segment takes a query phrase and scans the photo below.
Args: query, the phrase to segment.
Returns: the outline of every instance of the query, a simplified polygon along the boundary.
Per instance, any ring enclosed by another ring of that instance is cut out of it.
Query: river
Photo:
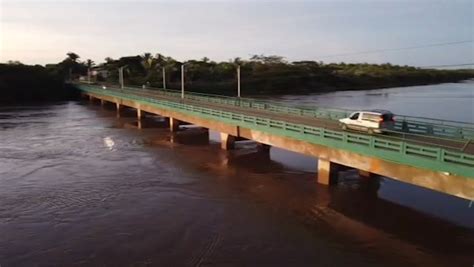
[[[390,88],[371,90],[349,91],[340,91],[331,93],[307,95],[303,96],[297,95],[290,95],[272,98],[281,101],[308,106],[319,106],[346,109],[387,109],[397,114],[465,122],[474,123],[474,80],[469,80],[464,82],[433,85]]]
[[[148,117],[144,129],[137,129],[133,110],[127,111],[118,118],[112,106],[104,108],[87,102],[74,101],[48,104],[0,107],[0,266],[7,266],[371,266],[471,266],[474,261],[474,207],[469,201],[419,188],[381,177],[370,180],[360,179],[354,170],[340,173],[340,184],[329,188],[315,184],[315,159],[273,148],[269,157],[255,151],[253,143],[245,142],[234,151],[227,152],[220,150],[217,133],[210,132],[210,140],[189,138],[185,134],[174,138],[156,117]],[[470,83],[418,87],[386,89],[373,91],[343,92],[309,96],[288,96],[279,98],[292,103],[322,104],[347,108],[373,107],[390,109],[408,114],[472,122],[473,95]]]

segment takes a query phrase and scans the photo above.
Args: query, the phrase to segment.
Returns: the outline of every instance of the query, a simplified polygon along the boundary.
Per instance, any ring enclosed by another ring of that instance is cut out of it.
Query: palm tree
[[[76,62],[78,58],[79,60],[80,56],[75,53],[71,52],[68,52],[67,55],[69,59],[73,62]]]
[[[151,53],[145,53],[141,56],[142,60],[141,63],[144,68],[146,72],[146,79],[145,77],[146,82],[148,82],[153,73],[153,72],[156,68],[157,64],[157,60],[155,59]]]
[[[86,64],[89,70],[91,68],[95,65],[95,62],[90,59],[88,59],[86,60]]]

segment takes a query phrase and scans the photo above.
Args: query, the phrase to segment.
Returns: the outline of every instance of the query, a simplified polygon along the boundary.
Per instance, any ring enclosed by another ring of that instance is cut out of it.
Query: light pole
[[[163,89],[166,89],[166,74],[165,67],[162,67],[163,84]]]
[[[119,81],[121,89],[125,88],[124,87],[124,82],[123,69],[127,67],[127,65],[121,67],[120,66],[118,70],[119,72]]]
[[[237,68],[237,95],[239,99],[241,96],[241,76],[240,65],[238,65]]]
[[[119,76],[119,80],[120,88],[123,89],[123,81],[122,77],[123,73],[123,67],[120,67],[118,70]]]
[[[181,66],[181,98],[184,99],[184,62]]]

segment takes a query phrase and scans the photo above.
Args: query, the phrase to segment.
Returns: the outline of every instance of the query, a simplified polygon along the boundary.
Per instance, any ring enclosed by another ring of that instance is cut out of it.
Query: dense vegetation
[[[166,80],[167,88],[180,88],[181,65],[185,63],[185,82],[186,90],[199,92],[230,95],[235,95],[236,87],[236,67],[241,66],[242,93],[246,96],[260,94],[286,94],[309,93],[340,90],[350,90],[454,82],[474,77],[474,70],[445,70],[425,69],[387,64],[356,64],[336,63],[326,64],[322,62],[310,61],[287,62],[283,57],[256,55],[247,60],[236,58],[227,62],[217,62],[204,58],[200,60],[190,60],[183,62],[158,54],[154,56],[149,53],[138,56],[123,57],[118,59],[106,58],[104,62],[97,65],[91,60],[81,61],[76,53],[68,53],[64,60],[56,64],[30,66],[15,62],[0,65],[0,102],[9,101],[64,99],[72,95],[65,85],[65,80],[87,79],[88,70],[91,70],[91,82],[118,84],[118,67],[124,67],[124,81],[126,85],[155,87],[159,88],[163,87],[162,70],[166,69]]]
[[[39,65],[25,65],[17,61],[10,61],[6,64],[0,64],[0,103],[32,102],[41,101],[47,101],[71,99],[77,96],[77,92],[65,82],[70,73],[82,73],[87,72],[87,66],[81,63],[77,62],[78,56],[73,53],[69,53],[67,58],[61,62],[57,64],[46,65],[46,67]]]
[[[455,82],[474,77],[474,70],[446,70],[424,69],[407,66],[399,66],[388,64],[353,64],[337,63],[325,64],[321,62],[310,61],[288,62],[278,56],[270,56],[256,55],[247,60],[238,58],[224,62],[215,62],[205,58],[198,60],[189,60],[185,62],[185,80],[186,90],[207,93],[234,95],[236,86],[236,69],[239,64],[241,68],[241,87],[244,95],[267,94],[285,94],[308,93],[341,90],[371,89],[376,88],[440,83],[447,82]],[[160,54],[154,56],[147,52],[143,56],[123,57],[117,60],[106,58],[106,62],[97,66],[97,68],[107,72],[107,76],[98,76],[96,80],[115,84],[118,80],[118,67],[126,66],[124,73],[125,84],[139,86],[145,85],[155,87],[162,88],[162,69],[165,68],[167,88],[180,88],[180,68],[183,63],[177,61],[170,57],[166,57]]]

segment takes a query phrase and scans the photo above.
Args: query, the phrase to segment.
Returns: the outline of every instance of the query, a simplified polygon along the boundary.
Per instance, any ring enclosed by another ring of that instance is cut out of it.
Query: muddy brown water
[[[269,156],[258,152],[252,142],[241,142],[235,151],[220,151],[218,133],[210,132],[210,142],[200,129],[187,129],[185,133],[173,137],[156,116],[145,118],[143,129],[137,129],[133,111],[126,111],[118,118],[112,107],[103,108],[84,102],[66,102],[44,105],[0,107],[0,266],[7,266],[471,266],[474,262],[474,209],[468,201],[407,185],[382,177],[364,181],[352,170],[340,172],[340,185],[329,188],[315,184],[316,159],[273,148]]]

